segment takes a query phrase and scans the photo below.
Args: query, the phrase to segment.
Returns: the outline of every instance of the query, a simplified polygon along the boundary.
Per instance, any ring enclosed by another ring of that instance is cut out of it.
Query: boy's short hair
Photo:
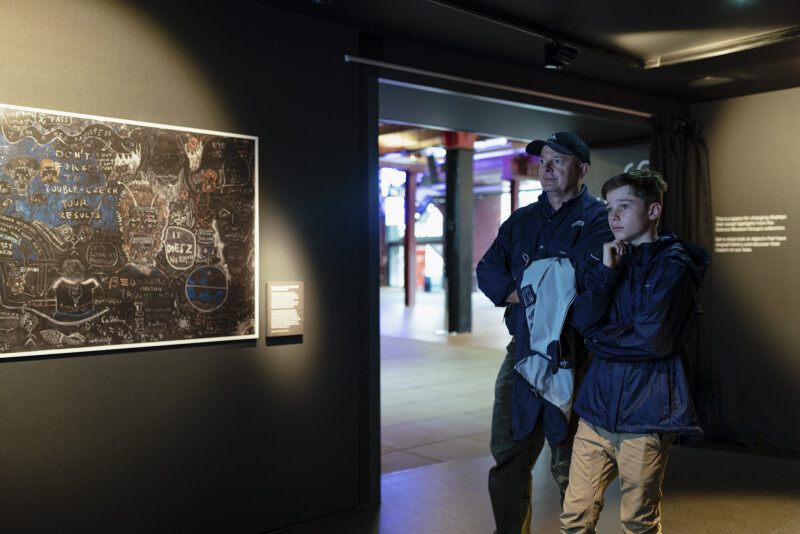
[[[663,204],[663,194],[667,189],[667,184],[663,178],[658,172],[650,170],[632,170],[614,176],[606,181],[603,185],[601,191],[603,200],[605,200],[608,192],[628,185],[632,194],[637,197],[642,199],[646,208],[655,203],[659,203]]]

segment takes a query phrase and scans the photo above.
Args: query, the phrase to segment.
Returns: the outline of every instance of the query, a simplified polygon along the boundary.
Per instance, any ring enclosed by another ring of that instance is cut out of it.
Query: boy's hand
[[[603,264],[612,269],[616,269],[617,266],[626,252],[626,248],[625,243],[620,240],[614,240],[614,241],[603,244]]]

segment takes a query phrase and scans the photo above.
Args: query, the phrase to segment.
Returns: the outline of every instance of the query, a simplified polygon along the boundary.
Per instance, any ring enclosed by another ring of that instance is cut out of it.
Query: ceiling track
[[[544,26],[527,21],[522,21],[517,17],[465,0],[428,0],[429,2],[490,21],[527,34],[580,48],[609,58],[636,68],[645,68],[645,61],[640,58],[603,47],[591,42],[552,30]]]
[[[794,40],[800,37],[800,27],[797,26],[737,39],[666,55],[645,59],[645,65],[647,69],[679,64],[715,57]]]
[[[435,78],[476,86],[499,90],[526,95],[558,102],[566,103],[649,119],[654,115],[650,113],[579,99],[548,93],[474,79],[450,75],[427,70],[410,67],[346,54],[344,58],[345,62],[351,62]]]
[[[797,26],[764,33],[702,47],[659,56],[649,57],[644,59],[606,48],[591,42],[566,34],[561,33],[544,26],[528,21],[524,21],[507,13],[490,8],[468,0],[428,0],[429,2],[483,19],[497,24],[541,38],[559,42],[594,53],[636,68],[649,69],[681,64],[724,55],[789,41],[800,38],[800,27]]]

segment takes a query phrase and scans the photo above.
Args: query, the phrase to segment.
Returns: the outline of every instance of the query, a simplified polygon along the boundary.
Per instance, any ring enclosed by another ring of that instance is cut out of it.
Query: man
[[[501,226],[496,239],[477,266],[478,286],[495,305],[506,307],[505,322],[512,337],[496,381],[490,448],[497,464],[489,472],[489,490],[498,534],[524,534],[530,532],[532,481],[531,470],[544,444],[543,403],[520,376],[511,371],[521,358],[524,342],[530,339],[524,307],[520,305],[518,291],[523,272],[532,262],[546,258],[567,258],[575,269],[577,287],[582,289],[585,271],[600,261],[602,245],[611,239],[604,205],[589,194],[581,181],[590,168],[590,152],[585,142],[573,133],[559,132],[544,140],[533,141],[527,147],[527,153],[540,156],[539,179],[543,191],[537,202],[517,210]],[[551,471],[561,491],[562,500],[567,487],[572,441],[578,420],[570,420],[569,433],[555,441],[548,435],[552,454]],[[576,389],[588,363],[587,354],[579,337],[567,319],[561,332],[560,344],[562,358],[574,366]]]

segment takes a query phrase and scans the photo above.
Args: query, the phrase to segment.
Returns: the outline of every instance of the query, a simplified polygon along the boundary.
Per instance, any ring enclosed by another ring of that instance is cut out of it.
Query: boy
[[[581,417],[574,443],[568,486],[561,517],[562,533],[595,533],[605,489],[619,475],[622,493],[621,518],[623,533],[661,533],[660,518],[661,485],[670,449],[676,441],[687,443],[700,439],[703,434],[693,407],[682,361],[686,343],[699,314],[696,295],[709,261],[709,255],[699,246],[678,240],[674,234],[656,231],[667,185],[657,172],[637,170],[614,176],[603,185],[602,194],[607,203],[608,221],[615,239],[603,246],[603,262],[587,274],[586,290],[575,299],[573,324],[585,338],[586,347],[595,355],[573,407]]]

